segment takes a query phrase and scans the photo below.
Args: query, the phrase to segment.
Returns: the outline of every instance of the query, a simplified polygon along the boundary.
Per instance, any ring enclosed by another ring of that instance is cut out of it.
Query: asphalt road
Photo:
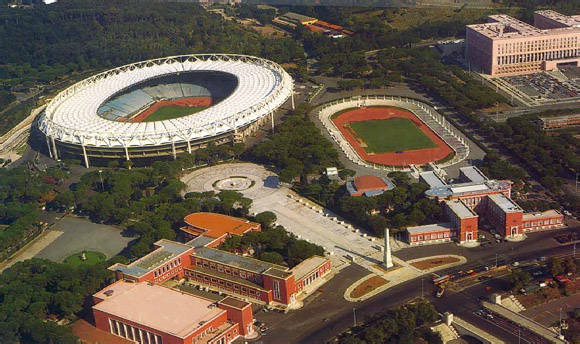
[[[269,326],[270,331],[260,339],[260,343],[279,343],[282,337],[285,343],[323,343],[353,325],[355,312],[358,323],[390,308],[397,307],[414,298],[423,296],[432,302],[441,313],[448,311],[476,325],[508,343],[518,343],[517,330],[502,323],[500,327],[493,322],[484,321],[474,312],[480,308],[480,298],[486,298],[493,292],[506,290],[508,286],[506,281],[499,279],[488,280],[457,293],[446,292],[441,299],[433,297],[434,290],[429,277],[418,278],[396,286],[368,300],[358,303],[351,303],[343,299],[344,290],[352,283],[368,273],[357,265],[352,265],[342,271],[320,289],[323,291],[310,298],[302,309],[285,314],[275,313],[258,313],[255,317]],[[484,249],[471,253],[467,264],[441,272],[442,274],[463,269],[469,266],[495,262],[495,251],[502,252],[502,259],[510,262],[536,258],[542,256],[572,254],[572,245],[559,245],[551,238],[556,232],[555,231],[531,234],[527,240],[521,243],[501,243],[506,248]],[[424,248],[423,256],[428,254],[430,250],[438,251],[438,254],[450,253],[450,249],[435,245]],[[526,332],[520,331],[522,338],[526,338]],[[486,291],[485,286],[490,286],[492,290]],[[533,342],[532,337],[528,341]]]

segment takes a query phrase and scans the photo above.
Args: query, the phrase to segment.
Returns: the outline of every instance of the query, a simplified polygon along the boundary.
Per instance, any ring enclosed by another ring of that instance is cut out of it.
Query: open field
[[[440,266],[457,262],[461,259],[454,257],[438,257],[436,258],[431,258],[414,262],[410,264],[421,270],[427,270]]]
[[[355,298],[359,298],[388,283],[388,281],[383,278],[379,276],[374,276],[365,280],[354,288],[351,292],[350,297]]]
[[[85,260],[82,259],[82,252],[73,254],[65,259],[64,263],[72,266],[89,265],[93,265],[106,260],[106,256],[102,253],[93,251],[85,251]]]
[[[377,164],[391,166],[405,166],[411,164],[419,165],[430,162],[436,162],[451,156],[454,150],[413,113],[407,110],[396,107],[382,106],[371,106],[346,109],[331,116],[331,120],[344,138],[362,160]]]
[[[142,120],[142,122],[149,122],[165,120],[176,118],[192,114],[201,111],[207,107],[189,107],[169,105],[170,106],[164,106],[160,108],[156,111]]]
[[[416,125],[409,118],[391,118],[390,119],[363,121],[350,123],[351,128],[364,143],[366,145],[365,150],[370,153],[379,153],[403,151],[437,147],[427,136],[420,131]]]

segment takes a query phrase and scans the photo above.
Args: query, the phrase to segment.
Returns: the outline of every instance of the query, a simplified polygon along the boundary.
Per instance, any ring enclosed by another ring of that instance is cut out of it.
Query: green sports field
[[[148,117],[144,118],[142,122],[149,122],[165,120],[177,118],[192,114],[200,111],[206,109],[206,107],[190,107],[167,105],[169,106],[164,106],[160,108],[156,111],[150,115]]]
[[[410,119],[404,118],[392,118],[388,119],[373,120],[358,122],[349,122],[351,128],[359,138],[363,140],[367,147],[363,148],[369,153],[382,153],[412,150],[437,147],[437,145],[416,126]]]

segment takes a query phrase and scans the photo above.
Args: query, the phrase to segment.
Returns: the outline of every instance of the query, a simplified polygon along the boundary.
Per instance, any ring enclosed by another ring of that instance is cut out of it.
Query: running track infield
[[[454,151],[438,136],[418,118],[411,112],[406,110],[390,107],[362,107],[356,109],[348,110],[332,118],[332,120],[344,137],[363,160],[377,164],[391,166],[406,166],[412,164],[420,165],[431,162],[435,162],[443,159]],[[427,148],[397,152],[377,153],[379,154],[368,153],[359,143],[360,138],[356,137],[348,127],[348,123],[384,119],[390,118],[408,118],[427,136],[438,146],[434,148]]]

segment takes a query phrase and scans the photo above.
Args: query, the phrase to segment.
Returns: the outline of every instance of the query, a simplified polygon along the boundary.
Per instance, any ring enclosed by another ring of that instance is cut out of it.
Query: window
[[[273,295],[274,299],[280,299],[280,282],[276,280],[274,280],[273,283]]]

